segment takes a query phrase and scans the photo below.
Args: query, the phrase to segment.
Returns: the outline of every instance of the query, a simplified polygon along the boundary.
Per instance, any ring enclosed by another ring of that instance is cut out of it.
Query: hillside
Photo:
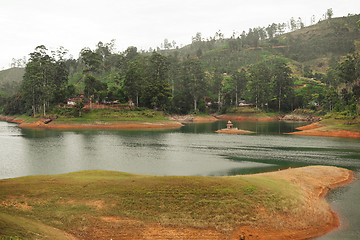
[[[307,66],[316,71],[321,73],[325,73],[328,66],[335,63],[340,57],[345,55],[354,50],[359,50],[360,44],[360,29],[356,23],[360,18],[360,14],[351,16],[329,19],[325,20],[313,25],[287,33],[278,35],[271,38],[262,39],[259,35],[257,41],[246,40],[250,36],[226,39],[199,41],[195,41],[191,44],[179,49],[161,51],[161,54],[169,56],[176,56],[181,59],[192,58],[199,58],[208,70],[215,69],[220,69],[226,72],[238,69],[268,58],[279,57],[287,58],[289,62],[299,63],[303,66]]]
[[[6,70],[0,71],[0,95],[4,95],[6,96],[15,94],[19,88],[25,71],[23,68],[11,68]]]
[[[182,60],[199,58],[205,70],[210,71],[216,69],[223,72],[233,72],[242,68],[246,68],[250,65],[267,59],[282,58],[290,64],[294,73],[299,76],[303,76],[305,72],[318,73],[325,74],[328,67],[332,65],[342,57],[352,51],[360,49],[360,30],[356,22],[360,19],[360,15],[354,15],[350,16],[324,20],[316,24],[283,34],[279,33],[274,35],[273,37],[263,36],[259,33],[254,37],[253,31],[246,35],[224,39],[218,39],[212,38],[205,40],[201,38],[194,41],[190,44],[181,48],[165,50],[158,50],[159,53],[165,56]],[[12,68],[0,72],[0,92],[5,92],[11,95],[16,92],[22,79],[24,73],[24,69],[18,68]],[[78,61],[69,60],[70,83],[75,84],[83,85],[81,77],[84,64]],[[105,71],[100,78],[112,86],[117,79],[112,76],[109,78],[113,73]],[[143,52],[146,55],[151,53]]]
[[[315,25],[298,30],[280,37],[279,38],[281,41],[286,42],[289,49],[284,52],[284,56],[302,63],[323,72],[326,71],[327,67],[339,59],[338,58],[356,50],[359,50],[360,30],[356,22],[360,19],[360,14],[352,16],[330,19],[320,22]]]

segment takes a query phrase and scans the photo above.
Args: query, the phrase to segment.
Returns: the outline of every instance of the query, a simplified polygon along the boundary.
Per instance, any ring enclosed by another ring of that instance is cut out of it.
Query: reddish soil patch
[[[317,123],[314,123],[304,126],[296,128],[298,130],[310,130],[322,127],[319,122],[315,122]]]
[[[305,125],[304,129],[297,128],[300,130],[304,130],[299,132],[293,132],[288,134],[297,135],[313,136],[332,137],[351,138],[360,138],[360,132],[355,131],[341,130],[332,129],[330,130],[321,130],[320,127],[313,126],[309,126],[307,129]]]
[[[163,226],[159,223],[144,223],[143,221],[134,219],[122,218],[115,216],[104,216],[93,220],[93,221],[88,230],[84,232],[81,238],[88,239],[126,239],[184,239],[195,240],[201,239],[208,240],[212,239],[216,240],[225,239],[223,234],[211,229],[203,229],[189,228],[177,227]],[[91,227],[96,226],[98,227]]]
[[[16,117],[10,116],[6,116],[0,115],[0,120],[14,123],[19,123],[19,124],[24,122],[26,120],[18,119]]]
[[[197,116],[191,121],[195,123],[199,123],[214,122],[220,120],[212,116],[203,117],[199,116]]]
[[[234,134],[250,134],[255,132],[249,131],[238,129],[222,129],[220,130],[215,131],[218,133]]]
[[[287,134],[297,135],[314,136],[331,137],[352,138],[360,138],[360,132],[358,131],[352,131],[337,129],[323,129],[324,125],[320,123],[322,122],[317,122],[305,126],[296,128],[297,130],[301,130],[302,131],[289,133]]]
[[[349,131],[345,130],[331,130],[327,131],[315,130],[305,130],[307,131],[295,132],[289,134],[299,135],[314,136],[332,137],[351,138],[360,138],[360,132]]]
[[[203,116],[185,115],[171,115],[173,116],[168,116],[168,119],[174,121],[184,123],[199,123],[214,122],[220,120],[213,116]]]

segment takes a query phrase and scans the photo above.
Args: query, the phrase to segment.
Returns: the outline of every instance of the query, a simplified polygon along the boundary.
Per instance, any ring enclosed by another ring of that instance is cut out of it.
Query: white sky
[[[309,26],[311,16],[315,15],[317,22],[329,7],[333,9],[334,17],[345,16],[349,14],[360,14],[360,0],[304,0],[300,1],[282,0],[248,0],[244,1],[240,0],[103,0],[99,1],[89,0],[0,0],[0,70],[9,68],[12,58],[21,58],[34,51],[36,46],[44,45],[49,49],[54,50],[61,46],[65,47],[76,59],[82,48],[87,47],[94,49],[98,42],[107,43],[116,38],[116,47],[117,51],[123,51],[129,46],[135,46],[139,49],[157,48],[167,38],[170,42],[175,41],[178,46],[189,44],[197,32],[201,32],[203,37],[207,38],[214,35],[219,30],[227,37],[231,36],[233,31],[238,32],[246,31],[250,28],[261,26],[265,27],[272,23],[288,22],[291,17],[300,18]]]

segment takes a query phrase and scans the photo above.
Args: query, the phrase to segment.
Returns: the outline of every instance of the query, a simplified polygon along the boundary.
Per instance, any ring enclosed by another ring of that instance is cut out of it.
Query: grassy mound
[[[87,226],[92,226],[92,219],[102,216],[118,216],[122,218],[137,219],[145,222],[157,222],[164,226],[190,227],[201,228],[214,228],[221,231],[230,231],[239,224],[251,224],[257,221],[265,221],[256,213],[260,209],[270,214],[279,211],[289,211],[299,202],[299,194],[290,182],[258,177],[165,177],[135,175],[117,172],[101,171],[85,171],[75,173],[52,176],[32,176],[0,181],[0,222],[3,227],[0,231],[3,235],[25,238],[33,238],[35,233],[41,236],[47,236],[43,226],[44,224],[79,236]],[[17,218],[20,224],[23,217],[29,219],[29,224],[22,226],[15,224]],[[40,226],[36,232],[34,225]]]
[[[330,227],[334,227],[334,215],[322,197],[330,186],[339,184],[351,178],[348,170],[332,167],[309,167],[266,174],[226,177],[172,176],[147,176],[108,171],[85,171],[67,174],[47,176],[31,176],[13,179],[0,180],[0,235],[5,239],[74,239],[74,237],[82,239],[170,239],[176,238],[191,239],[238,239],[243,229],[250,229],[248,236],[259,234],[265,230],[275,234],[273,239],[289,239],[287,234],[318,235],[327,231]],[[264,236],[270,236],[267,231]]]

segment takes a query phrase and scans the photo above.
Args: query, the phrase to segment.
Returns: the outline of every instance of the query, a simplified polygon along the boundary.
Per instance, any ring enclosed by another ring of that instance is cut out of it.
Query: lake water
[[[309,165],[328,165],[344,167],[353,170],[359,174],[360,168],[360,140],[336,138],[312,137],[282,134],[294,131],[296,127],[302,126],[307,123],[285,122],[235,122],[234,127],[255,132],[255,134],[246,135],[218,134],[213,131],[226,127],[226,122],[222,121],[213,123],[195,124],[188,124],[180,129],[166,130],[136,131],[132,130],[124,131],[83,130],[78,131],[36,130],[21,129],[15,124],[0,121],[0,179],[41,174],[55,174],[94,169],[113,170],[139,174],[162,175],[185,175],[218,176],[255,173]],[[332,191],[327,197],[335,210],[339,213],[342,224],[340,228],[318,239],[360,239],[360,209],[357,205],[360,201],[360,182],[357,180],[350,184]]]

